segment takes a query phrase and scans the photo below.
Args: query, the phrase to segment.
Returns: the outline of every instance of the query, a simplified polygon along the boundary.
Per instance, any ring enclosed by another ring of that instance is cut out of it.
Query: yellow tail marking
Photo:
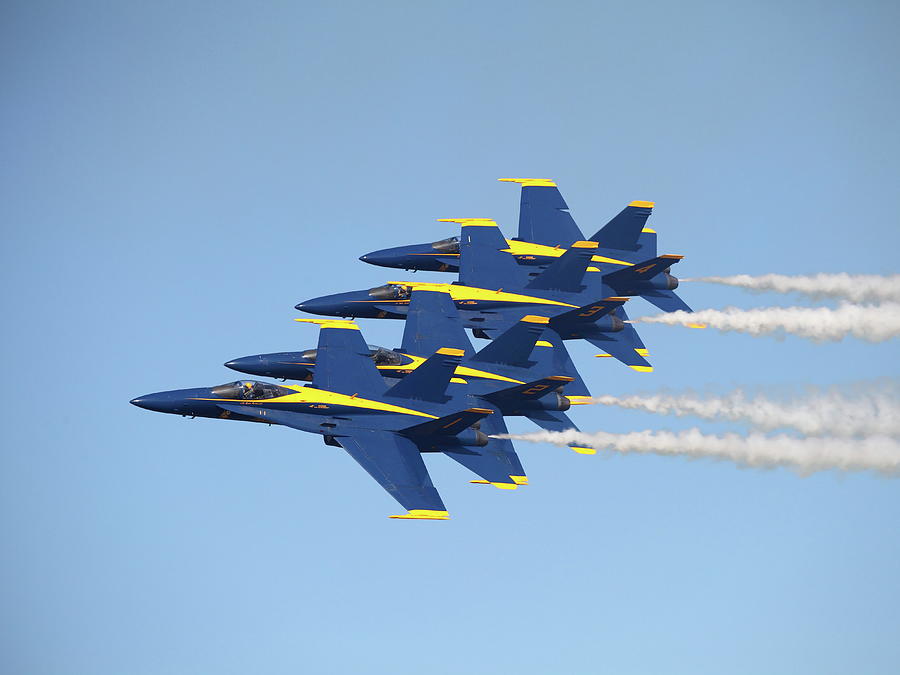
[[[689,323],[684,325],[690,328],[700,329],[704,329],[708,327],[708,325],[703,323]]]
[[[645,348],[635,348],[634,351],[639,355],[645,357],[649,356],[649,351]]]
[[[595,249],[599,247],[599,243],[594,241],[577,241],[570,245],[572,248]]]
[[[598,358],[608,358],[612,356],[609,354],[596,354],[595,357]]]
[[[652,372],[654,367],[650,366],[632,365],[628,367],[638,372]]]
[[[453,383],[468,384],[467,380],[461,378],[455,377],[451,377],[452,378],[448,381]]]
[[[488,218],[451,218],[447,219],[438,219],[438,222],[454,222],[459,224],[464,227],[472,226],[489,227],[498,227],[497,223],[493,220]]]
[[[508,483],[492,482],[491,484],[495,487],[500,489],[509,490],[513,490],[518,488],[518,484],[514,483]]]
[[[438,349],[436,353],[438,354],[454,356],[464,356],[464,350],[455,348],[443,347]]]
[[[552,343],[542,340],[538,340],[540,341],[536,341],[535,346],[538,347],[553,347]]]
[[[586,455],[595,455],[598,451],[594,448],[583,447],[573,446],[569,446],[573,451],[579,454]]]
[[[633,201],[628,204],[628,206],[637,207],[650,208],[654,208],[655,202],[646,201],[642,201],[638,200],[639,201]]]
[[[327,319],[312,319],[296,318],[295,321],[299,322],[319,325],[322,329],[329,328],[360,330],[353,320]]]
[[[510,478],[518,485],[528,485],[529,483],[527,476],[515,476],[511,475]]]
[[[490,484],[490,481],[484,480],[470,480],[472,481],[468,481],[472,484],[482,484],[486,485]]]
[[[408,511],[408,513],[403,515],[392,515],[388,518],[397,519],[416,519],[439,520],[449,520],[449,515],[447,511],[419,509],[413,509]]]
[[[549,324],[550,318],[548,317],[533,315],[528,315],[521,318],[520,321],[523,322],[541,324]]]
[[[655,235],[656,231],[654,229],[648,228],[643,228],[642,231],[642,233],[654,233]]]
[[[557,187],[556,183],[551,179],[541,178],[501,178],[497,181],[505,182],[520,183],[523,187],[530,186],[534,186]]]

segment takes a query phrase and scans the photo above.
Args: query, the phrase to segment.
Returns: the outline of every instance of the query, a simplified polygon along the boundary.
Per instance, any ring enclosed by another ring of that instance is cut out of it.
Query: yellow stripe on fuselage
[[[562,247],[554,247],[528,242],[511,240],[507,240],[509,248],[503,250],[517,256],[523,256],[560,257],[568,250]],[[596,262],[628,266],[632,265],[632,263],[598,255],[595,255],[591,257],[592,262]]]
[[[454,374],[461,377],[471,377],[508,382],[518,384],[525,384],[522,381],[510,378],[494,373],[462,366],[457,366],[455,370]],[[412,360],[410,363],[399,365],[385,365],[377,366],[379,370],[406,371],[410,371],[414,370],[427,360],[425,358],[402,353],[402,355]]]
[[[292,389],[296,393],[266,399],[254,400],[214,398],[197,398],[193,400],[200,400],[230,402],[253,405],[277,403],[316,404],[340,406],[365,410],[373,410],[418,416],[433,419],[438,419],[436,416],[416,410],[377,401],[310,387],[287,385],[279,385],[285,388]]]
[[[449,293],[454,302],[470,300],[503,302],[525,304],[543,304],[574,308],[578,306],[536,296],[531,296],[495,290],[452,284],[425,282],[389,281],[388,284],[405,286],[413,290],[423,290]],[[377,301],[362,301],[387,303],[392,301]]]

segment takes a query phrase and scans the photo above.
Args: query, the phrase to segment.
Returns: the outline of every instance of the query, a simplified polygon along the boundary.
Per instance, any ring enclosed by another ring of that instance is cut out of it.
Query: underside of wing
[[[407,514],[390,517],[394,518],[443,520],[449,517],[440,496],[434,487],[417,445],[411,440],[388,431],[360,430],[348,436],[342,436],[335,439],[379,484],[407,510]]]

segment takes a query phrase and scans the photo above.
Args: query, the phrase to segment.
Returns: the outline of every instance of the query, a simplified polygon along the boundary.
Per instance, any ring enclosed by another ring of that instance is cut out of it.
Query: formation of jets
[[[656,232],[646,227],[654,203],[633,201],[588,240],[574,221],[555,183],[547,179],[500,179],[521,184],[518,237],[506,240],[494,221],[483,218],[442,219],[459,225],[460,234],[434,242],[384,249],[360,256],[362,261],[383,267],[458,273],[452,284],[392,280],[378,287],[309,299],[296,305],[298,310],[334,318],[295,320],[320,327],[317,348],[249,356],[228,361],[225,366],[249,375],[304,382],[301,386],[244,379],[217,387],[167,391],[138,397],[130,402],[145,409],[175,414],[277,424],[321,435],[326,445],[344,448],[407,512],[391,518],[443,520],[450,516],[422,461],[422,453],[444,453],[479,476],[474,482],[512,490],[529,483],[511,440],[494,437],[506,433],[506,416],[523,416],[545,430],[578,429],[565,412],[573,405],[590,402],[590,391],[572,361],[564,341],[583,338],[614,359],[639,372],[651,372],[648,353],[623,307],[635,295],[666,311],[691,310],[675,292],[679,282],[670,270],[683,256],[657,254]],[[367,344],[357,324],[350,318],[405,319],[401,344],[396,350]],[[490,342],[476,351],[465,329]],[[594,454],[594,449],[571,446],[577,453]]]

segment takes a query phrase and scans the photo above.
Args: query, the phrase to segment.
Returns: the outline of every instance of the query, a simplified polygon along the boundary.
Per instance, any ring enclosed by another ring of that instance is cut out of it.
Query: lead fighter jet
[[[444,452],[495,486],[512,489],[528,482],[509,440],[492,439],[476,428],[481,421],[494,416],[492,407],[461,407],[465,398],[447,396],[446,390],[464,352],[456,348],[440,348],[415,371],[389,389],[373,363],[357,326],[351,321],[312,320],[321,325],[315,371],[310,386],[283,386],[253,381],[240,381],[216,387],[169,391],[140,396],[130,403],[149,410],[176,414],[277,424],[322,435],[326,444],[343,448],[408,511],[392,518],[442,520],[449,516],[422,460],[421,452]],[[571,380],[566,377],[547,377],[525,386],[545,393]],[[535,397],[536,392],[521,391],[516,394],[523,400]]]
[[[601,276],[613,295],[628,296],[637,294],[664,311],[692,310],[674,291],[678,286],[678,279],[670,274],[668,269],[658,270],[655,276],[629,284],[630,276],[611,274],[657,257],[657,233],[645,226],[654,206],[653,202],[633,201],[587,240],[598,243],[593,253],[586,281],[589,286]],[[545,267],[564,254],[573,243],[587,239],[573,218],[555,182],[549,179],[498,179],[521,184],[518,236],[512,239],[503,239],[499,249],[511,256],[520,265],[530,267]],[[361,256],[360,260],[375,265],[400,269],[454,272],[460,271],[460,237],[449,237],[432,243],[402,246],[374,251]]]
[[[371,358],[384,378],[404,378],[426,362],[425,358],[443,345],[462,350],[464,355],[451,380],[450,389],[462,388],[476,406],[493,406],[502,416],[524,416],[542,428],[553,431],[578,430],[565,411],[573,405],[591,403],[590,394],[560,340],[556,345],[544,338],[549,322],[547,317],[528,315],[477,352],[473,348],[448,293],[415,289],[412,293],[401,344],[397,349],[369,345]],[[297,352],[282,352],[241,357],[225,363],[226,367],[252,375],[285,379],[311,380],[317,367],[317,349],[308,349]],[[532,387],[527,383],[541,377],[566,376],[574,381],[565,384],[565,395],[550,387],[538,398],[522,399],[517,390]],[[570,445],[578,454],[596,454],[596,449]],[[498,426],[499,420],[492,418],[483,423],[483,428]],[[491,428],[491,434],[507,432]]]

